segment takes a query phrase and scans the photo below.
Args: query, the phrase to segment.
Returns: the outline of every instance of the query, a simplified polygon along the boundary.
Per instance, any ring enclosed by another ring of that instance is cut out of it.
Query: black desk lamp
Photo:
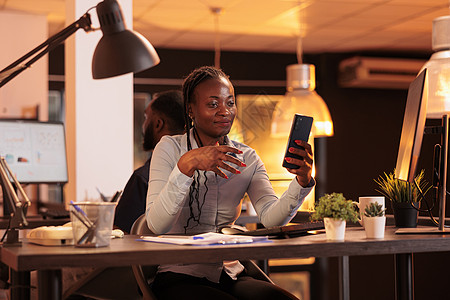
[[[103,35],[94,52],[92,64],[93,79],[102,79],[132,72],[136,73],[157,65],[161,61],[153,47],[141,34],[126,29],[121,8],[117,0],[104,0],[96,5],[97,13]],[[0,71],[0,88],[18,75],[46,54],[55,48],[82,27],[86,32],[97,30],[93,29],[89,9],[82,17],[51,37],[41,44],[5,68]],[[9,228],[7,232],[7,240],[5,244],[18,244],[18,229],[27,227],[26,213],[30,202],[20,184],[14,176],[3,157],[0,157],[0,183],[2,187],[4,201],[8,202],[12,211]],[[12,185],[11,180],[22,196],[24,202],[20,201]]]
[[[98,44],[93,55],[92,67],[93,79],[101,79],[124,74],[131,72],[136,73],[157,65],[161,61],[153,47],[141,34],[126,29],[121,8],[119,4],[116,0],[105,0],[97,4],[96,8],[98,17],[103,35]],[[82,28],[87,32],[97,30],[93,28],[90,15],[87,11],[81,18],[54,35],[38,46],[2,70],[0,72],[0,88],[22,72],[46,54],[55,48],[78,30]]]

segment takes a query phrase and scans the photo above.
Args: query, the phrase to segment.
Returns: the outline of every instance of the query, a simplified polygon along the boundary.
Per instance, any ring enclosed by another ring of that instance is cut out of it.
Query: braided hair
[[[203,144],[198,135],[192,120],[189,115],[189,104],[195,101],[194,96],[194,89],[202,82],[211,79],[215,79],[226,78],[228,81],[228,76],[221,70],[211,66],[203,66],[192,71],[184,80],[182,88],[184,103],[184,114],[187,138],[187,149],[188,151],[192,150],[192,146],[190,134],[191,128],[193,128],[193,135],[197,138],[199,147],[203,147]],[[191,221],[195,221],[194,227],[200,224],[201,211],[205,201],[207,190],[208,192],[206,171],[203,172],[204,176],[204,181],[205,191],[202,198],[202,202],[200,202],[200,173],[197,169],[195,172],[194,179],[189,191],[189,205],[190,215],[185,226],[184,227],[186,232]],[[194,207],[196,207],[198,211],[198,215],[194,215]]]

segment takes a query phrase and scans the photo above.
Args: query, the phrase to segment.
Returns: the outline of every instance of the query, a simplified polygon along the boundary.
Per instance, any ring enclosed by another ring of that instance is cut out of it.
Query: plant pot
[[[384,238],[384,237],[386,218],[385,216],[371,217],[364,216],[364,226],[367,238],[376,239],[380,239]]]
[[[395,226],[401,228],[413,228],[417,227],[418,219],[418,210],[411,206],[411,204],[406,202],[390,202],[393,210],[395,222]],[[413,202],[413,205],[419,209],[420,202]]]
[[[324,222],[326,233],[327,240],[339,241],[343,241],[345,237],[345,233],[346,221],[342,220],[343,219],[324,218]]]

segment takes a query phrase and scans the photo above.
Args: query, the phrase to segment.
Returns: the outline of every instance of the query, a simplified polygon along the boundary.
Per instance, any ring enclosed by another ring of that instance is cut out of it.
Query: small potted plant
[[[386,218],[385,215],[385,210],[381,204],[376,202],[372,203],[365,208],[364,215],[365,216],[364,221],[364,226],[367,238],[382,239],[384,236]]]
[[[326,194],[319,199],[315,206],[315,210],[311,217],[312,220],[316,220],[323,219],[325,227],[327,239],[330,240],[344,240],[345,234],[346,221],[357,222],[358,220],[358,214],[352,201],[345,198],[342,193],[333,193],[331,194]]]
[[[380,189],[376,190],[390,200],[392,209],[394,214],[394,218],[396,227],[416,227],[418,218],[418,209],[420,206],[420,201],[421,199],[419,191],[415,184],[395,178],[394,174],[395,172],[388,174],[384,173],[384,176],[379,176],[375,181]],[[414,179],[424,195],[428,192],[431,187],[428,182],[425,181],[424,176],[424,169]]]

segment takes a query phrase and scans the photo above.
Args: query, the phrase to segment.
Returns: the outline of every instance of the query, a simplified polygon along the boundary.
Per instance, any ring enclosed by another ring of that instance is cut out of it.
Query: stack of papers
[[[271,242],[267,236],[256,236],[234,235],[227,235],[219,233],[213,233],[211,232],[192,236],[174,235],[148,236],[141,236],[138,241],[152,242],[173,244],[182,245],[220,245],[237,244],[241,244],[261,242]]]

